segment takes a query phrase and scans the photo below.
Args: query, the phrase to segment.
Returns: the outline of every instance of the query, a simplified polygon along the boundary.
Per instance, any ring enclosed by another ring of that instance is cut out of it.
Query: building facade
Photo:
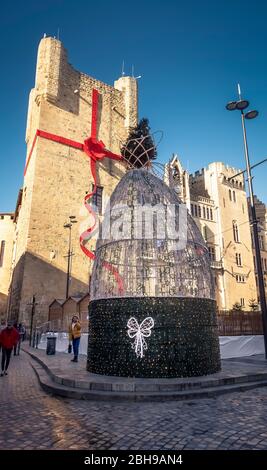
[[[266,205],[255,196],[254,201],[258,223],[259,242],[260,246],[262,268],[264,276],[265,294],[267,299],[267,210]],[[255,298],[258,303],[259,301],[259,291],[257,271],[256,264],[256,259],[253,234],[252,225],[251,226],[251,233],[253,252],[254,263],[256,278],[257,291],[257,295]],[[249,213],[251,219],[250,204],[249,197],[248,199]]]
[[[12,250],[13,252],[14,226],[14,213],[0,213],[0,319],[4,319],[6,318],[8,302],[8,295],[11,276]]]
[[[217,303],[219,310],[229,310],[239,305],[243,310],[250,310],[250,306],[253,299],[257,298],[250,225],[248,206],[243,175],[234,176],[241,171],[219,162],[211,163],[208,167],[189,175],[182,167],[178,157],[174,156],[167,166],[165,174],[172,170],[172,184],[179,186],[178,192],[180,196],[187,205],[207,244],[211,260],[211,265],[213,269]]]
[[[114,86],[110,86],[76,70],[69,64],[66,51],[59,40],[52,38],[43,38],[39,45],[36,70],[35,86],[30,92],[26,135],[27,153],[23,186],[18,198],[14,229],[15,233],[12,260],[12,274],[9,292],[9,316],[29,324],[32,298],[35,294],[36,302],[35,318],[39,323],[47,321],[49,306],[55,298],[65,298],[68,243],[69,231],[63,228],[71,215],[75,215],[78,222],[72,229],[72,241],[71,278],[69,295],[82,295],[87,294],[92,262],[80,249],[79,240],[80,234],[92,223],[83,204],[84,196],[92,190],[94,181],[90,168],[90,160],[84,151],[51,138],[51,134],[82,143],[91,135],[92,95],[93,88],[99,93],[98,113],[96,125],[97,139],[103,141],[106,148],[114,153],[120,153],[120,143],[126,139],[129,132],[137,123],[137,83],[134,78],[124,76],[115,81]],[[96,164],[96,175],[97,193],[93,200],[102,211],[113,190],[125,171],[124,164],[105,158]],[[94,249],[94,241],[88,241],[87,248]]]

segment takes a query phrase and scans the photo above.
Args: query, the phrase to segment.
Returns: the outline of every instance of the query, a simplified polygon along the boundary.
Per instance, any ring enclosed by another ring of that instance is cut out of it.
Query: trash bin
[[[56,352],[56,336],[49,336],[47,337],[47,341],[46,354],[49,355],[54,355]]]

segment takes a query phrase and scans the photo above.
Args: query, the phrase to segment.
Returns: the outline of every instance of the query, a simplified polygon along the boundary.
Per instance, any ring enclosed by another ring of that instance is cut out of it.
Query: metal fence
[[[263,335],[262,319],[261,312],[257,311],[251,311],[247,312],[243,311],[218,311],[217,316],[218,330],[219,336],[230,336],[253,335]]]

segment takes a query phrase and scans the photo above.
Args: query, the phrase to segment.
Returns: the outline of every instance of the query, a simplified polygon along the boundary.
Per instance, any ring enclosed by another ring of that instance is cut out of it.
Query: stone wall
[[[14,213],[0,213],[0,318],[6,318],[7,308],[8,295],[10,282],[11,273],[12,257],[13,248],[14,226]]]
[[[55,298],[64,298],[65,294],[68,244],[69,231],[63,228],[70,215],[75,215],[78,221],[72,231],[72,241],[73,255],[70,289],[70,295],[80,292],[87,293],[92,263],[83,253],[79,246],[79,234],[90,225],[87,212],[83,206],[83,200],[86,193],[92,189],[93,180],[87,155],[79,150],[38,137],[28,163],[23,188],[23,195],[16,228],[16,255],[12,283],[11,308],[16,315],[27,324],[29,320],[30,309],[29,305],[33,294],[36,294],[36,318],[39,323],[47,321],[49,305]],[[37,129],[45,131],[83,143],[90,134],[91,124],[91,95],[93,87],[100,92],[100,112],[98,118],[98,138],[103,141],[109,150],[119,154],[121,140],[125,140],[130,126],[137,125],[137,87],[136,80],[130,77],[122,77],[116,81],[115,88],[76,70],[68,63],[67,54],[61,42],[56,39],[45,38],[40,41],[37,63],[35,88],[30,92],[26,137],[28,159]],[[97,165],[97,184],[103,187],[103,198],[105,203],[125,171],[123,164],[106,159]],[[89,242],[89,247],[94,249],[94,242]]]

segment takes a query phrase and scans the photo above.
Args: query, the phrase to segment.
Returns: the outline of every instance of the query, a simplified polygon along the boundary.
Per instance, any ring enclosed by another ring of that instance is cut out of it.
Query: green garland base
[[[214,373],[220,370],[220,356],[216,322],[215,301],[209,299],[164,297],[166,298],[115,298],[96,300],[89,303],[89,334],[87,370],[94,373],[110,376],[149,378],[163,378],[201,376]],[[140,325],[145,318],[152,316],[155,325],[151,330],[151,336],[146,338],[147,347],[142,358],[137,357],[133,347],[134,339],[129,338],[128,334],[127,321],[134,316]]]

